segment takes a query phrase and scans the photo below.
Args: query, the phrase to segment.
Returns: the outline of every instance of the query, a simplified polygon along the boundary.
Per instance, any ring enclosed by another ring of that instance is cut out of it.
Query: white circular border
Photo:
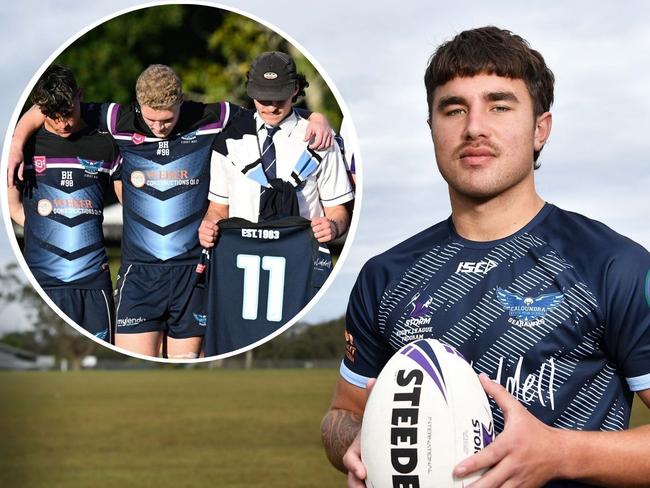
[[[358,167],[357,186],[355,193],[355,204],[347,239],[342,251],[332,272],[321,289],[300,312],[279,329],[260,340],[240,349],[220,355],[193,359],[174,359],[154,357],[133,352],[102,341],[67,317],[54,303],[37,282],[28,266],[18,245],[9,211],[7,186],[0,183],[0,195],[3,219],[11,247],[15,257],[31,284],[45,302],[67,323],[81,333],[101,345],[120,353],[140,359],[162,363],[181,364],[190,364],[208,362],[230,357],[243,353],[271,340],[285,331],[297,322],[312,309],[332,284],[348,256],[357,228],[361,209],[363,178],[363,166],[355,127],[349,111],[340,93],[331,79],[320,65],[303,46],[285,32],[259,17],[239,9],[212,2],[192,1],[172,1],[152,2],[129,7],[106,16],[73,35],[48,57],[34,75],[20,97],[10,120],[5,138],[0,166],[1,175],[6,175],[8,170],[8,159],[11,140],[21,110],[34,86],[45,70],[62,52],[83,35],[98,26],[117,17],[138,10],[164,5],[194,5],[211,7],[233,12],[255,21],[270,29],[295,46],[311,62],[334,95],[343,115],[348,121],[352,136],[356,162]]]

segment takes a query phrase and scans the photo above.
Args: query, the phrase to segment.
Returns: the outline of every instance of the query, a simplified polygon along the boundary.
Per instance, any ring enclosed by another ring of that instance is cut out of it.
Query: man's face
[[[293,106],[292,102],[292,98],[280,101],[268,101],[254,100],[255,107],[259,115],[265,123],[270,126],[276,126],[289,115],[292,111]]]
[[[525,182],[532,183],[533,173],[533,151],[541,149],[550,132],[552,116],[548,112],[537,117],[533,116],[533,103],[524,81],[487,74],[480,74],[472,77],[458,77],[437,88],[434,95],[430,124],[437,162],[440,172],[449,185],[451,191],[468,197],[484,199],[494,197]]]
[[[141,114],[144,122],[154,135],[155,137],[162,138],[168,137],[172,132],[179,118],[182,103],[182,99],[167,109],[154,109],[145,105],[141,105]]]
[[[70,137],[75,132],[79,130],[82,126],[80,103],[81,94],[79,92],[74,99],[73,105],[68,115],[56,117],[46,117],[44,123],[46,129],[51,132],[61,137],[66,138]]]

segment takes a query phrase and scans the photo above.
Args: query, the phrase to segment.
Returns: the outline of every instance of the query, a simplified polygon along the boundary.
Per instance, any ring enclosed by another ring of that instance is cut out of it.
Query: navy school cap
[[[273,52],[265,52],[252,61],[248,77],[247,92],[248,96],[254,99],[267,101],[285,100],[293,96],[296,86],[297,76],[295,63],[291,56],[283,52],[275,51]]]

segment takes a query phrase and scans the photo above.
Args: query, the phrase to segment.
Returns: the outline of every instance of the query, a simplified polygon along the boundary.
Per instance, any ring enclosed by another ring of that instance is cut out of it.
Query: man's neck
[[[478,199],[461,195],[450,188],[450,197],[452,209],[452,219],[457,233],[462,237],[469,240],[482,242],[495,240],[507,237],[515,233],[524,227],[537,215],[544,205],[542,198],[535,192],[533,179],[523,185],[511,189],[495,197],[487,199]]]

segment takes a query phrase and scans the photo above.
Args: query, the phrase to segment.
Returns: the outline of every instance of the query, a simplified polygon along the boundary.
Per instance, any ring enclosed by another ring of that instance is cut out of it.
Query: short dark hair
[[[492,26],[487,26],[461,32],[450,41],[440,45],[429,60],[424,79],[427,94],[428,114],[430,120],[432,113],[432,104],[436,88],[457,77],[471,77],[483,73],[523,80],[533,101],[533,109],[535,117],[550,110],[554,97],[554,76],[539,52],[531,48],[526,40],[510,31]],[[541,150],[533,152],[533,160],[537,161]]]
[[[449,41],[440,45],[429,60],[424,79],[426,88],[429,117],[431,117],[432,103],[436,88],[457,77],[469,77],[484,73],[516,79],[522,79],[525,83],[533,102],[534,115],[537,116],[549,110],[553,102],[554,75],[547,66],[541,54],[532,48],[526,40],[510,31],[491,26],[487,26],[462,32]]]
[[[296,101],[299,97],[305,96],[305,89],[309,86],[309,82],[306,79],[305,75],[301,73],[297,73],[296,78],[296,83],[298,91],[295,96],[292,97],[292,103]]]
[[[78,86],[71,69],[65,66],[54,64],[48,67],[36,84],[32,91],[30,99],[33,104],[37,105],[43,114],[48,117],[54,119],[70,116],[74,109],[75,96],[78,94]]]

